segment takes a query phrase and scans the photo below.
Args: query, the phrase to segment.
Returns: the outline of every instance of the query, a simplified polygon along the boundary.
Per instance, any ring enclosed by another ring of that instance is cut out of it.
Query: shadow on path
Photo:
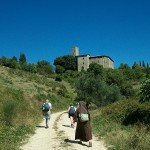
[[[65,139],[64,142],[69,143],[79,144],[83,146],[86,146],[87,148],[87,145],[83,143],[79,143],[79,141],[73,140]]]
[[[71,129],[71,126],[69,125],[61,125],[65,127],[70,127]]]
[[[43,126],[38,125],[38,126],[35,127],[39,128],[45,128],[45,126]]]

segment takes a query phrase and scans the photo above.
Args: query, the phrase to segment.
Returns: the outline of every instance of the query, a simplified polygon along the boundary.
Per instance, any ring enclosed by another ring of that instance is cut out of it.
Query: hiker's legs
[[[51,114],[50,113],[51,112],[47,113],[46,118],[46,126],[48,129],[50,120]]]
[[[49,120],[51,119],[47,118],[46,119],[46,127],[49,127]]]
[[[74,123],[73,116],[70,116],[71,126],[72,127],[74,127]]]

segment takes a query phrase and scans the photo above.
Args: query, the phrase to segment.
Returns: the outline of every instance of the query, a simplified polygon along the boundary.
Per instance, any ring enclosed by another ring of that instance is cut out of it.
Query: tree
[[[100,75],[101,75],[102,78],[103,74],[103,66],[100,65],[96,63],[91,63],[89,66],[88,70],[87,71],[94,74],[95,76]]]
[[[139,68],[140,67],[135,61],[132,67],[132,69]]]
[[[149,64],[147,62],[147,68],[149,68]]]
[[[139,92],[140,100],[138,101],[143,102],[150,101],[150,79],[146,80],[142,83],[142,85],[140,89],[140,94]]]
[[[121,63],[118,69],[130,69],[129,65]]]
[[[59,65],[56,65],[55,73],[56,72],[58,74],[64,73],[65,71],[64,67]]]
[[[142,62],[142,66],[145,68],[146,67],[145,64],[144,59]]]
[[[40,61],[38,61],[37,66],[37,72],[43,75],[49,75],[54,73],[53,68],[48,61],[44,60]]]
[[[98,77],[100,76],[95,76],[94,74],[90,73],[86,73],[81,76],[76,83],[75,87],[77,95],[77,99],[82,100],[84,100],[88,102],[91,102],[99,106],[109,104],[107,103],[111,103],[120,99],[120,95],[121,96],[119,88],[115,85],[111,85],[109,86],[103,81]]]
[[[32,73],[37,73],[37,69],[36,65],[32,63],[32,65],[30,62],[29,64],[25,64],[24,66],[24,70]]]
[[[123,73],[123,71],[118,69],[119,70],[107,70],[105,79],[107,84],[109,85],[113,84],[114,85],[120,86],[124,83],[125,79]]]
[[[26,64],[26,58],[25,54],[21,53],[19,59],[19,64],[22,65]]]
[[[65,55],[61,57],[57,57],[54,61],[54,65],[57,66],[57,65],[61,66],[66,70],[64,71],[69,70],[76,70],[77,66],[76,68],[76,61],[74,56],[70,55]]]
[[[13,68],[17,68],[18,66],[17,58],[14,56],[9,60],[10,66],[8,67]]]
[[[7,57],[3,56],[0,61],[0,62],[2,66],[6,66],[9,67],[9,59]]]

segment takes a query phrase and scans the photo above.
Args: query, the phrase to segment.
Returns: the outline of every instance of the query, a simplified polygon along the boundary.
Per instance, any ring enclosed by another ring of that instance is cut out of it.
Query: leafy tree
[[[77,66],[76,68],[76,61],[74,56],[70,55],[65,55],[61,57],[57,57],[54,61],[54,65],[57,66],[57,65],[61,66],[66,70],[64,71],[69,70],[76,70]]]
[[[140,102],[143,102],[150,101],[150,79],[145,80],[142,84],[142,86],[141,86],[139,95],[140,97]]]
[[[103,66],[100,65],[96,63],[91,63],[89,66],[88,70],[87,71],[94,74],[95,76],[100,75],[101,75],[102,78],[103,74]]]
[[[37,66],[37,72],[43,75],[49,75],[54,73],[53,68],[48,61],[44,60],[40,61],[38,61]]]
[[[16,56],[13,56],[10,60],[9,58],[9,62],[10,66],[8,67],[13,68],[18,68],[18,62]]]
[[[37,69],[36,65],[32,63],[32,65],[30,62],[29,64],[25,64],[24,66],[24,70],[32,73],[37,73]]]
[[[57,65],[56,66],[55,72],[58,74],[62,74],[61,73],[65,72],[65,68],[63,66]]]
[[[149,64],[147,62],[147,68],[149,68]]]
[[[76,83],[75,87],[77,94],[77,99],[81,100],[85,100],[85,101],[94,103],[99,106],[108,104],[109,103],[119,100],[121,95],[118,87],[114,85],[109,86],[98,77],[100,76],[96,76],[92,73],[86,73],[81,76]]]
[[[21,66],[22,65],[26,64],[26,58],[25,54],[21,53],[19,58],[19,62]]]
[[[139,68],[140,67],[135,61],[132,67],[132,69]]]
[[[126,64],[120,64],[119,68],[120,70],[121,71],[122,71],[124,78],[125,79],[127,80],[134,79],[134,73],[132,69]]]
[[[0,61],[2,66],[5,66],[9,67],[9,59],[7,57],[3,56]]]
[[[118,69],[130,69],[129,65],[127,64],[125,64],[121,63]]]
[[[12,61],[17,62],[17,58],[18,57],[14,56],[12,57]]]
[[[124,83],[125,77],[124,79],[123,71],[121,70],[107,70],[105,79],[107,84],[109,85],[113,84],[114,85],[120,86]]]
[[[146,67],[145,64],[144,59],[142,62],[142,66],[145,68]]]
[[[122,85],[121,84],[120,90],[121,94],[125,96],[127,98],[132,97],[130,96],[134,96],[135,93],[131,84],[127,82],[123,82],[125,83]]]

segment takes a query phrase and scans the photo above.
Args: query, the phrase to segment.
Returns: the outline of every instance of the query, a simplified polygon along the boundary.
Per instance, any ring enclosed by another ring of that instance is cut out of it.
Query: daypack
[[[50,107],[48,103],[44,103],[42,107],[42,110],[45,111],[49,111],[50,109]]]
[[[75,109],[74,106],[70,106],[69,114],[74,114],[75,113]]]
[[[89,114],[85,114],[81,113],[80,112],[79,117],[80,122],[85,122],[89,120]]]

